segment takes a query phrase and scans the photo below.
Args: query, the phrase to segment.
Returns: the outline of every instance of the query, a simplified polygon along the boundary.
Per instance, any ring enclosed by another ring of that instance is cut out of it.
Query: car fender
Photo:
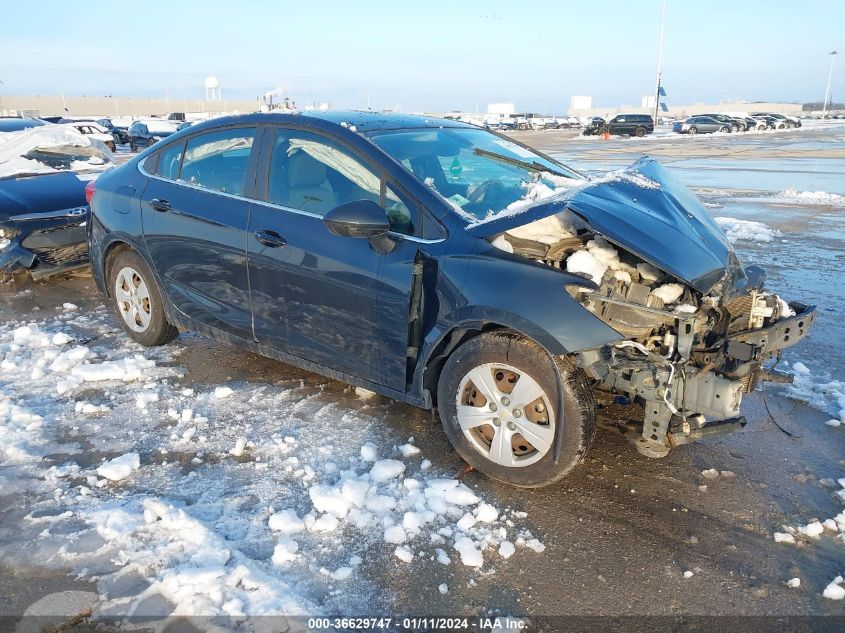
[[[470,260],[462,293],[465,303],[454,312],[456,322],[478,320],[494,321],[522,332],[544,346],[552,355],[561,355],[585,349],[591,349],[621,338],[620,334],[601,321],[567,293],[566,285],[596,287],[593,283],[583,277],[503,251],[489,245],[488,249]]]

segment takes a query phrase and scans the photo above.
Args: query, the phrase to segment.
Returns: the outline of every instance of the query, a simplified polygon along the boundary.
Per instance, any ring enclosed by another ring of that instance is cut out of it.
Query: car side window
[[[179,171],[182,159],[184,143],[179,142],[171,145],[163,149],[159,154],[158,166],[156,172],[158,176],[171,180],[175,180],[179,178]]]
[[[390,229],[395,232],[405,234],[414,234],[415,220],[418,216],[418,211],[417,206],[404,195],[396,190],[388,184],[385,188],[385,209],[390,221]]]
[[[186,142],[179,180],[208,189],[243,196],[245,178],[255,135],[255,128],[234,128],[197,135]]]
[[[271,157],[268,185],[268,201],[278,205],[307,211],[323,216],[336,207],[344,203],[365,199],[381,203],[381,178],[343,147],[329,139],[312,133],[297,130],[277,129]]]

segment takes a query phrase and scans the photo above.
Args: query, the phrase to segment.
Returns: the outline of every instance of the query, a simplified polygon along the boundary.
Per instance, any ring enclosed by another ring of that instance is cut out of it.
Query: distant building
[[[215,76],[210,76],[205,79],[204,83],[206,94],[206,100],[211,101],[218,101],[222,100],[220,82]]]

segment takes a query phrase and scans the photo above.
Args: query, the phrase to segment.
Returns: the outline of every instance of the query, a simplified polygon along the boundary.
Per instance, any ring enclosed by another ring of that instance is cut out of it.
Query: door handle
[[[274,231],[270,230],[257,230],[254,234],[256,240],[260,243],[268,247],[275,248],[287,246],[286,240],[280,235]]]
[[[167,200],[156,198],[149,200],[150,206],[155,210],[161,212],[166,212],[171,210],[171,205]]]

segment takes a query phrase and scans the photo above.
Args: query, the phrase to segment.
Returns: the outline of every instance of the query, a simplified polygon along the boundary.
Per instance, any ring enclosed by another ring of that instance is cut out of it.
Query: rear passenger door
[[[252,339],[251,312],[246,263],[246,249],[250,202],[245,193],[249,174],[254,174],[252,152],[256,131],[255,127],[234,127],[199,133],[182,142],[171,143],[158,152],[155,173],[151,175],[141,197],[144,238],[154,266],[168,296],[179,311],[195,321]]]

